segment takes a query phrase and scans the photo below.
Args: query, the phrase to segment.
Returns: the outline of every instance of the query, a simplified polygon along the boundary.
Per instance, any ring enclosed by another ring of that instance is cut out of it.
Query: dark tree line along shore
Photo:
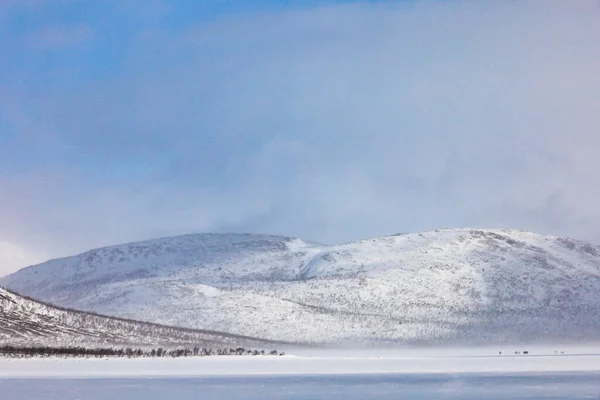
[[[197,347],[191,348],[165,349],[164,348],[146,349],[125,347],[127,348],[96,348],[74,347],[58,347],[40,346],[28,347],[6,346],[0,346],[0,356],[19,357],[87,357],[174,357],[210,356],[229,355],[242,355],[263,356],[267,355],[276,356],[281,356],[285,353],[274,350],[267,352],[260,350],[252,350],[239,347],[235,348],[214,349]]]

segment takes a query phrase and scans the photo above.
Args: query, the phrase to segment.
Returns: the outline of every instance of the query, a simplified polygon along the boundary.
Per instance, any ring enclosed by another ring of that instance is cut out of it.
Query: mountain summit
[[[287,237],[259,235],[222,234],[187,235],[103,248],[26,268],[0,280],[0,284],[24,294],[61,306],[170,325],[215,330],[276,340],[328,343],[408,344],[413,343],[494,343],[524,341],[600,340],[600,247],[579,241],[514,230],[449,229],[368,239],[336,246],[322,246]]]

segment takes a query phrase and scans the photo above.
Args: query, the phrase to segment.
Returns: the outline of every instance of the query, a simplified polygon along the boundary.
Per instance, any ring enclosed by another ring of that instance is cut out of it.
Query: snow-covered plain
[[[381,345],[432,343],[504,343],[514,341],[536,343],[560,340],[600,340],[600,247],[570,239],[512,230],[450,229],[369,239],[335,246],[322,246],[287,237],[258,235],[216,234],[190,235],[108,247],[26,268],[0,280],[0,284],[24,294],[61,306],[171,325],[213,330],[284,341]]]
[[[495,373],[600,372],[600,345],[541,346],[529,347],[510,345],[505,348],[491,347],[469,348],[425,348],[362,350],[354,349],[295,349],[284,356],[224,356],[177,358],[91,358],[87,359],[73,358],[36,358],[24,359],[0,358],[0,378],[48,377],[52,378],[75,377],[152,377],[282,375],[409,374]]]
[[[216,357],[171,359],[0,359],[0,391],[3,399],[18,400],[41,398],[52,400],[77,399],[81,400],[104,399],[150,399],[175,398],[179,400],[196,399],[347,399],[438,399],[442,398],[465,399],[591,399],[600,397],[600,354],[593,354],[599,347],[565,347],[567,352],[578,351],[578,354],[550,354],[552,347],[531,349],[536,355],[502,356],[489,354],[494,348],[462,349],[440,349],[380,350],[385,356],[352,351],[349,356],[343,356],[344,351],[340,349],[335,352],[311,350],[313,355],[273,357]]]

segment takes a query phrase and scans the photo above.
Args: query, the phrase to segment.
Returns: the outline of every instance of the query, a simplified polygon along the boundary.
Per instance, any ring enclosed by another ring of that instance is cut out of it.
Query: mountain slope
[[[159,345],[163,346],[186,345],[207,347],[233,345],[266,345],[266,342],[247,337],[236,336],[214,332],[184,329],[113,318],[54,307],[16,294],[0,288],[0,345],[82,345],[87,346],[110,345]]]
[[[454,229],[376,238],[335,246],[319,246],[291,238],[259,235],[207,234],[182,236],[105,248],[27,268],[0,280],[7,287],[59,305],[172,325],[209,329],[287,341],[395,343],[458,343],[600,339],[600,248],[583,242],[519,231]]]

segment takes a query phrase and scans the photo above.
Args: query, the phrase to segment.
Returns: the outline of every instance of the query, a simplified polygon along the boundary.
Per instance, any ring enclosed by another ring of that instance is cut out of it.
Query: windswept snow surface
[[[322,246],[287,237],[258,235],[214,234],[188,235],[104,248],[26,268],[0,280],[0,284],[24,294],[63,306],[164,324],[215,330],[278,340],[335,344],[344,343],[379,345],[427,343],[469,343],[544,342],[600,339],[600,248],[584,242],[514,230],[450,229],[369,239],[335,246]]]
[[[3,392],[11,400],[28,400],[32,399],[59,400],[69,399],[88,400],[161,400],[167,398],[182,400],[195,400],[199,398],[213,400],[253,400],[259,398],[265,400],[312,400],[316,399],[339,400],[358,400],[371,399],[386,400],[409,399],[428,400],[451,399],[476,400],[504,400],[509,399],[532,400],[567,399],[598,399],[598,384],[600,373],[521,374],[492,376],[488,374],[469,373],[465,374],[430,375],[426,374],[407,375],[403,374],[314,376],[206,377],[149,378],[59,379],[11,379],[0,382]]]

